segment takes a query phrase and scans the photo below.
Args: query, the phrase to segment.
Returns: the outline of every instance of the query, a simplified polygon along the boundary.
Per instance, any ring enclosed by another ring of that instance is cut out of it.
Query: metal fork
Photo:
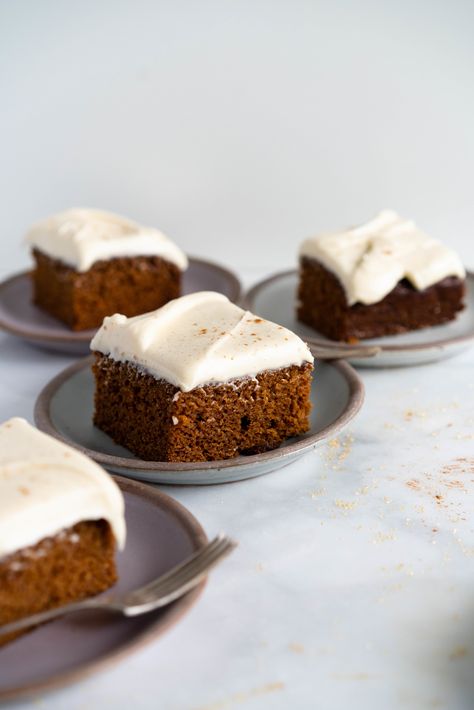
[[[354,345],[352,346],[347,345],[343,347],[337,345],[327,344],[329,345],[313,344],[309,339],[308,343],[313,354],[317,359],[324,360],[373,357],[381,352],[381,348],[377,346]]]
[[[97,609],[120,613],[125,616],[132,617],[155,610],[168,604],[180,597],[193,588],[207,575],[208,571],[224,558],[236,547],[237,543],[227,536],[220,534],[212,541],[203,547],[184,561],[148,584],[138,589],[116,597],[108,597],[94,598],[72,603],[32,615],[4,625],[0,627],[0,636],[19,631],[70,613],[90,609]]]

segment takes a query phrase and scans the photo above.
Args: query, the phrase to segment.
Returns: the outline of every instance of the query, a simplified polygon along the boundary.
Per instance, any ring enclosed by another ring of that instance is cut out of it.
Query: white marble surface
[[[55,693],[39,695],[31,703],[36,707],[74,710],[130,707],[172,710],[206,710],[314,708],[418,709],[468,710],[474,706],[474,580],[472,570],[474,555],[474,350],[452,360],[415,368],[378,371],[360,370],[367,388],[366,405],[347,431],[319,451],[272,475],[235,484],[210,487],[163,487],[196,514],[210,535],[223,529],[239,540],[240,548],[213,575],[199,604],[169,633],[109,671]],[[70,358],[41,351],[0,333],[0,420],[15,414],[31,418],[36,393]]]

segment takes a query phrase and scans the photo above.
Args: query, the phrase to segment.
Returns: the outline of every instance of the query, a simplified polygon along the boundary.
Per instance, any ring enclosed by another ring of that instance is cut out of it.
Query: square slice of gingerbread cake
[[[465,289],[465,270],[459,257],[454,251],[420,231],[412,221],[404,220],[392,211],[383,211],[374,219],[363,225],[339,232],[320,235],[306,240],[301,246],[297,312],[298,319],[331,339],[351,342],[359,339],[379,337],[443,324],[453,319],[462,308]]]
[[[310,395],[313,358],[306,344],[292,332],[240,308],[218,293],[200,292],[174,300],[155,312],[133,318],[117,315],[107,318],[90,344],[95,356],[94,372],[96,385],[94,424],[144,460],[189,462],[226,459],[242,454],[258,453],[278,447],[287,438],[302,434],[309,429]]]
[[[123,217],[103,211],[87,209],[71,209],[49,217],[33,226],[26,238],[32,248],[35,265],[32,275],[34,304],[63,322],[73,330],[91,329],[99,326],[105,316],[118,312],[132,316],[155,309],[180,295],[182,275],[188,264],[186,255],[167,237],[156,229],[142,226]]]
[[[34,614],[100,593],[114,584],[117,578],[115,559],[116,547],[123,547],[125,538],[124,501],[118,486],[103,469],[81,453],[39,431],[20,418],[14,418],[0,425],[0,626]],[[2,635],[0,627],[0,646],[21,634]]]

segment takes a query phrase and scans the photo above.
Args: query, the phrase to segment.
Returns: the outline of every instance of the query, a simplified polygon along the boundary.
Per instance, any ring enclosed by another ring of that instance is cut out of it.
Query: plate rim
[[[390,344],[376,343],[376,346],[380,348],[380,354],[384,352],[391,353],[422,351],[441,348],[474,340],[474,327],[472,332],[468,334],[453,336],[439,340],[434,340],[430,343],[410,344]],[[250,310],[254,307],[256,298],[266,287],[275,282],[293,275],[298,276],[298,269],[295,268],[277,272],[259,281],[244,293],[242,300],[243,307]],[[342,349],[353,349],[354,346],[340,341],[334,341],[316,336],[305,336],[304,339],[309,345],[329,347],[333,346]],[[474,284],[474,273],[466,269],[466,281],[469,280]],[[376,359],[377,355],[374,357],[367,357],[367,360]],[[367,342],[362,339],[361,343]],[[357,359],[365,357],[362,355]]]
[[[83,331],[67,331],[63,334],[54,334],[50,332],[44,332],[33,330],[29,330],[27,324],[25,327],[22,321],[16,321],[13,323],[3,318],[0,311],[0,329],[15,336],[40,343],[79,344],[84,344],[90,342],[97,329],[90,329]],[[229,299],[236,304],[242,298],[242,284],[237,274],[225,266],[216,262],[198,257],[188,256],[190,266],[194,264],[209,267],[215,271],[219,272],[229,280],[229,287],[232,297]],[[0,299],[4,290],[11,286],[15,281],[19,281],[27,277],[32,273],[31,268],[23,271],[16,273],[0,281]],[[20,323],[19,327],[15,324]]]
[[[0,703],[14,699],[30,696],[38,692],[55,690],[91,676],[114,665],[130,654],[138,650],[162,635],[182,618],[196,603],[202,594],[207,583],[207,575],[196,587],[167,607],[168,613],[151,623],[133,639],[125,641],[120,647],[110,651],[96,659],[87,661],[77,667],[52,676],[49,678],[4,690],[0,689]],[[208,538],[200,522],[184,505],[160,490],[142,482],[121,476],[116,475],[112,476],[122,491],[137,495],[142,499],[152,502],[155,506],[170,513],[188,533],[196,551],[208,542]]]
[[[50,380],[38,395],[34,408],[34,420],[40,430],[67,444],[72,446],[107,468],[107,465],[127,470],[155,472],[207,471],[217,469],[247,467],[253,464],[290,457],[296,452],[308,450],[324,439],[337,433],[358,413],[364,401],[365,391],[363,382],[352,366],[344,360],[327,361],[323,363],[338,370],[349,385],[349,395],[346,407],[334,421],[316,433],[304,439],[287,444],[284,448],[277,448],[267,452],[216,461],[194,462],[167,462],[145,461],[141,459],[133,459],[95,451],[83,446],[64,436],[56,429],[50,414],[50,406],[53,397],[62,384],[78,372],[90,367],[95,356],[91,355],[77,361],[63,370]]]

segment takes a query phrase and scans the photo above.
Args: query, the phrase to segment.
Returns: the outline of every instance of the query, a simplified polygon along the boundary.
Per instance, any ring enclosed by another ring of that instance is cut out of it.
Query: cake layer
[[[185,392],[165,381],[143,373],[130,363],[119,362],[97,353],[94,371],[96,383],[94,423],[117,442],[145,460],[164,461],[201,461],[227,459],[242,454],[252,454],[276,448],[287,438],[304,433],[309,428],[310,394],[312,365],[308,363],[260,373],[253,378],[236,379],[228,383],[207,385]]]
[[[158,256],[174,264],[181,270],[186,270],[188,263],[186,255],[167,237],[157,229],[140,225],[126,218],[108,212],[90,209],[70,209],[52,216],[34,225],[26,236],[26,241],[33,247],[54,259],[57,259],[79,272],[87,272],[94,263],[118,257],[151,256]]]
[[[84,521],[62,531],[55,536],[44,538],[34,545],[23,548],[0,560],[0,626],[24,617],[98,594],[109,588],[117,579],[116,569],[114,560],[115,540],[109,525],[104,519],[96,521]],[[19,632],[0,637],[0,646],[10,641],[25,632]]]
[[[100,327],[105,316],[119,312],[131,317],[157,308],[180,295],[182,273],[175,264],[156,256],[117,257],[113,259],[94,263],[86,273],[79,273],[59,260],[53,259],[34,248],[33,252],[37,268],[32,272],[34,303],[75,330],[84,330]]]
[[[122,494],[113,480],[101,467],[79,452],[39,431],[20,418],[13,418],[0,426],[0,559],[22,548],[32,545],[80,522],[103,519],[108,522],[119,547],[123,547],[125,538],[124,504]]]
[[[386,336],[438,325],[452,320],[463,307],[464,281],[456,277],[448,277],[421,291],[417,290],[406,280],[400,281],[391,292],[380,301],[372,305],[356,304],[348,307],[342,286],[334,274],[314,259],[303,257],[301,261],[301,275],[298,293],[298,319],[333,340],[347,341]]]
[[[132,318],[118,314],[104,319],[104,323],[91,342],[91,350],[100,352],[119,362],[129,362],[157,378],[162,379],[184,391],[209,383],[221,383],[246,376],[252,377],[263,371],[273,370],[313,362],[313,356],[304,342],[296,335],[283,327],[260,318],[230,302],[224,295],[212,292],[199,292],[172,301],[156,311]]]
[[[406,279],[418,290],[423,290],[449,276],[455,276],[461,279],[465,278],[465,270],[457,254],[451,249],[420,231],[413,222],[400,218],[396,213],[387,210],[382,212],[374,219],[363,225],[339,232],[320,235],[307,239],[300,248],[300,256],[316,260],[337,277],[344,289],[348,305],[359,303],[367,305],[377,303],[393,290],[400,281]]]

